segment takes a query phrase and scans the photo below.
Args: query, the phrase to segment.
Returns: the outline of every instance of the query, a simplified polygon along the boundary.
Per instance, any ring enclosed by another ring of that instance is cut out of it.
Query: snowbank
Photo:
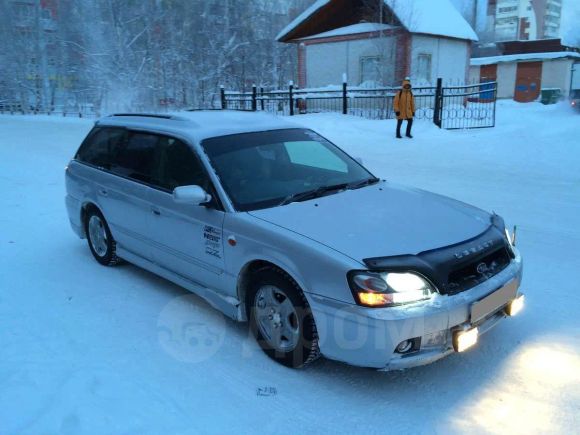
[[[314,128],[356,156],[361,156],[371,170],[386,179],[440,192],[502,214],[510,224],[518,224],[518,242],[526,263],[523,286],[529,302],[521,317],[507,320],[488,333],[471,352],[452,356],[430,366],[399,373],[380,373],[321,360],[305,371],[293,371],[272,363],[257,347],[245,326],[227,320],[198,298],[156,276],[130,265],[107,269],[94,262],[84,241],[77,240],[68,226],[64,203],[64,167],[91,126],[90,120],[0,116],[0,306],[0,433],[116,434],[121,433],[352,433],[356,432],[433,433],[577,433],[580,398],[580,330],[578,322],[580,295],[576,277],[580,268],[580,204],[578,200],[580,155],[578,135],[579,115],[563,105],[549,106],[498,102],[498,128],[451,132],[437,129],[427,122],[417,122],[413,140],[394,138],[395,121],[373,121],[333,114],[297,116],[292,121]]]

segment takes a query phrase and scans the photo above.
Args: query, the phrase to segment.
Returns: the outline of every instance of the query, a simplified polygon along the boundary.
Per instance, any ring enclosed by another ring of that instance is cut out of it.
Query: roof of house
[[[414,33],[425,34],[477,41],[477,35],[471,27],[449,0],[384,0],[385,4],[393,11],[397,18],[408,31]],[[288,25],[276,36],[276,40],[280,41],[287,35],[334,0],[318,0],[308,8]]]
[[[360,23],[358,24],[350,25],[314,35],[302,38],[299,40],[305,40],[321,38],[328,38],[338,36],[359,34],[363,33],[378,32],[382,30],[387,30],[395,28],[395,26],[385,24],[373,23]]]
[[[476,58],[472,58],[470,62],[471,66],[491,65],[493,64],[513,62],[524,61],[537,61],[558,59],[565,58],[573,58],[580,59],[580,53],[564,51],[564,52],[529,53],[496,56]]]

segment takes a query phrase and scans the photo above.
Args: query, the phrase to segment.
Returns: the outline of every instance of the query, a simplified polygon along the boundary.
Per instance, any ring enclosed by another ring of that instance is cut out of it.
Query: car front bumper
[[[328,358],[345,362],[352,365],[375,368],[382,370],[399,370],[429,364],[454,352],[452,340],[454,332],[477,326],[480,336],[492,328],[501,320],[507,316],[503,306],[493,310],[476,324],[471,324],[471,306],[506,285],[512,284],[519,288],[521,282],[523,267],[521,256],[516,250],[516,257],[503,271],[472,289],[452,296],[437,295],[431,300],[405,306],[374,309],[345,303],[310,293],[308,298],[315,318],[319,336],[319,344],[322,354]],[[397,345],[406,340],[418,340],[420,346],[412,352],[403,354],[396,352]]]

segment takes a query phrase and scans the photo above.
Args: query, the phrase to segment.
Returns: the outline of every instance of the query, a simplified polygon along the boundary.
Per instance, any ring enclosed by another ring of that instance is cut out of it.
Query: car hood
[[[456,244],[478,236],[491,226],[490,214],[467,204],[439,195],[417,189],[409,188],[385,182],[381,182],[375,185],[355,190],[350,190],[311,200],[267,209],[252,211],[250,215],[317,241],[358,261],[372,257],[407,255],[415,255],[426,251]]]

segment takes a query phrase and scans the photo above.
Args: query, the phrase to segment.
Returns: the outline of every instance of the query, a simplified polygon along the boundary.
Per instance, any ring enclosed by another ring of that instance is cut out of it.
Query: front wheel
[[[318,335],[313,316],[307,301],[301,290],[293,280],[283,272],[276,269],[266,269],[258,273],[248,296],[250,320],[250,327],[260,346],[269,357],[286,366],[296,368],[303,367],[319,357]]]
[[[92,254],[99,263],[106,266],[112,266],[119,263],[120,259],[116,254],[116,243],[112,236],[109,228],[103,215],[96,208],[91,208],[87,213],[85,221],[85,230],[87,237],[88,244]]]

